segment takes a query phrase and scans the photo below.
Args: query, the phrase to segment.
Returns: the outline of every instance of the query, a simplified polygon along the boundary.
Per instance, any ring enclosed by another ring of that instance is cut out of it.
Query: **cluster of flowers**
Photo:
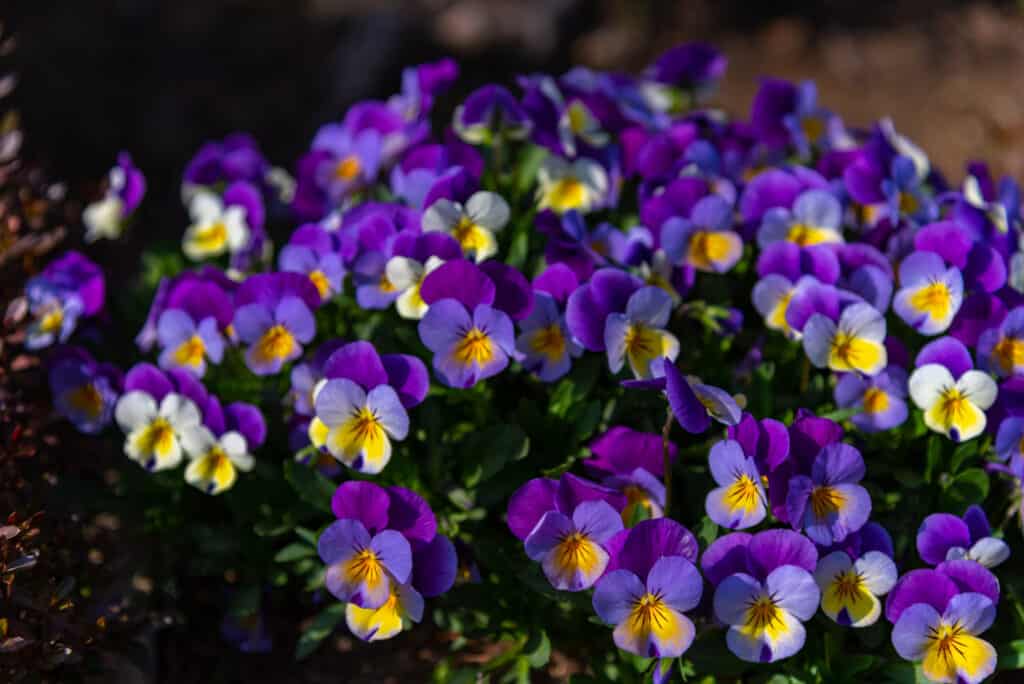
[[[223,492],[248,466],[266,431],[257,408],[220,402],[198,380],[235,350],[257,377],[291,371],[291,444],[320,463],[327,455],[356,473],[379,474],[410,429],[409,411],[427,397],[431,373],[415,355],[379,353],[370,342],[325,341],[311,354],[320,310],[349,294],[363,311],[391,309],[412,322],[442,386],[463,390],[513,368],[550,383],[566,375],[584,352],[602,353],[613,376],[628,366],[627,387],[663,392],[675,421],[690,434],[704,433],[715,422],[728,426],[728,439],[711,447],[707,516],[728,530],[749,529],[771,517],[793,529],[730,533],[706,548],[700,566],[714,590],[713,615],[728,627],[728,647],[746,661],[775,661],[801,649],[805,622],[818,608],[841,624],[863,628],[879,619],[883,594],[896,648],[937,681],[978,681],[993,671],[994,650],[976,637],[992,622],[999,584],[984,566],[1005,555],[973,508],[961,526],[947,518],[928,518],[919,539],[922,559],[939,566],[898,576],[888,535],[871,518],[864,461],[837,423],[801,411],[790,426],[742,412],[743,401],[679,369],[680,341],[671,330],[699,279],[756,273],[748,298],[766,327],[801,345],[807,364],[835,372],[835,402],[863,433],[893,430],[909,419],[908,397],[930,429],[958,443],[990,430],[997,434],[994,470],[1024,480],[1024,262],[1020,189],[1010,178],[996,184],[983,164],[971,164],[963,188],[952,188],[918,148],[884,120],[868,130],[855,130],[818,104],[813,85],[765,79],[746,122],[697,107],[725,72],[725,58],[707,45],[685,45],[666,52],[639,77],[574,69],[560,77],[522,76],[519,97],[501,85],[487,85],[466,96],[441,138],[433,137],[430,119],[435,99],[457,79],[457,66],[449,60],[405,70],[400,95],[353,105],[341,122],[323,125],[291,178],[268,163],[252,139],[239,135],[204,146],[186,168],[182,194],[192,221],[183,236],[183,253],[193,261],[221,260],[161,281],[137,344],[144,353],[158,347],[158,368],[141,363],[123,377],[77,349],[57,354],[51,377],[58,408],[84,431],[96,432],[114,418],[127,435],[126,453],[152,471],[175,466],[184,452],[193,459],[185,478],[210,493]],[[593,443],[587,465],[601,485],[570,475],[526,482],[509,503],[508,525],[557,590],[595,589],[594,606],[621,648],[642,655],[675,656],[688,648],[695,630],[684,613],[698,607],[702,592],[696,539],[667,518],[665,483],[675,449],[666,436],[638,433],[620,425]],[[379,639],[398,633],[403,616],[418,620],[424,598],[447,590],[454,556],[422,499],[404,490],[345,482],[334,499],[337,517],[319,541],[331,592],[348,604],[349,627],[362,638]],[[33,348],[67,340],[79,319],[102,311],[103,274],[82,255],[70,252],[29,283]],[[85,213],[90,237],[118,235],[138,205],[145,182],[123,155],[104,199]],[[725,335],[743,328],[746,301],[706,313],[707,323]],[[278,252],[275,270],[267,216],[288,211],[298,225]],[[430,520],[412,532],[399,508],[407,505]],[[523,252],[542,244],[535,268],[525,273]],[[525,181],[506,172],[513,159]]]
[[[746,413],[709,452],[709,470],[719,486],[708,493],[704,507],[709,519],[730,530],[749,529],[771,516],[793,529],[767,529],[756,533],[732,532],[711,542],[698,561],[698,541],[686,528],[663,516],[664,489],[660,481],[662,437],[617,426],[594,441],[587,469],[605,476],[600,484],[567,473],[558,480],[534,479],[523,485],[511,498],[507,517],[510,530],[523,541],[527,556],[539,563],[552,586],[561,591],[593,590],[593,609],[603,621],[614,626],[614,642],[622,649],[643,657],[674,658],[686,652],[695,638],[694,624],[684,613],[700,606],[705,578],[715,591],[704,611],[727,628],[727,648],[749,662],[772,662],[797,654],[807,638],[803,624],[819,610],[840,625],[855,628],[871,627],[883,614],[882,596],[888,595],[883,615],[894,624],[892,643],[903,658],[923,662],[924,674],[934,681],[979,681],[993,673],[997,657],[991,645],[977,637],[993,623],[1000,585],[989,569],[1009,558],[1007,543],[992,536],[984,511],[972,505],[962,518],[941,512],[925,519],[917,535],[918,554],[932,569],[914,569],[899,577],[889,532],[870,519],[871,499],[859,482],[866,471],[859,451],[842,441],[842,426],[828,419],[801,414],[789,428],[771,418],[759,421]],[[628,528],[642,506],[641,521]]]

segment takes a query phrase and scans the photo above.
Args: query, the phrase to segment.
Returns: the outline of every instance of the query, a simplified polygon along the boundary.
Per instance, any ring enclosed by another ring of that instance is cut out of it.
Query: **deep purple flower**
[[[580,591],[591,587],[604,572],[609,560],[609,554],[604,545],[618,532],[623,529],[622,519],[616,510],[605,501],[597,500],[581,502],[573,511],[571,517],[556,510],[546,512],[541,518],[524,541],[526,553],[532,560],[540,562],[547,578],[555,589],[570,591]]]
[[[845,373],[839,378],[834,391],[836,403],[839,408],[861,408],[851,419],[858,428],[866,432],[877,432],[891,429],[902,424],[908,418],[907,397],[907,372],[898,366],[889,365],[874,377],[863,376],[857,373]]]
[[[531,126],[528,116],[513,95],[504,87],[496,85],[486,85],[476,90],[468,96],[455,112],[453,126],[461,138],[473,144],[491,144],[503,137],[514,139],[523,139],[529,134]]]
[[[916,542],[919,555],[926,562],[932,565],[938,565],[948,560],[973,560],[988,568],[993,568],[1005,561],[1010,556],[1010,550],[1005,541],[991,536],[991,529],[984,511],[978,505],[971,505],[962,518],[948,513],[935,513],[926,517],[918,531]]]
[[[246,364],[257,375],[268,375],[278,372],[284,364],[301,356],[302,345],[311,341],[315,334],[315,320],[312,312],[319,303],[319,293],[307,277],[291,273],[276,273],[252,276],[243,283],[236,296],[234,326],[240,340],[249,345],[246,355]]]
[[[798,474],[790,481],[787,498],[788,519],[795,529],[803,529],[810,538],[817,543],[826,546],[842,541],[849,533],[854,532],[864,525],[870,516],[871,502],[869,494],[859,483],[865,472],[863,459],[857,449],[845,444],[833,444],[825,447],[812,464],[810,477]]]
[[[64,417],[71,421],[79,431],[89,434],[98,433],[111,423],[113,416],[114,406],[118,398],[122,382],[122,373],[112,365],[98,363],[82,348],[66,347],[56,352],[50,362],[49,381],[55,409]]]

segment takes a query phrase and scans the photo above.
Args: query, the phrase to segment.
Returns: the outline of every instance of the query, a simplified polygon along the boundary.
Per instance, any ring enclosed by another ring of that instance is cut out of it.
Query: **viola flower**
[[[1010,311],[998,326],[984,331],[979,338],[977,344],[977,353],[979,365],[983,370],[990,371],[1001,377],[1007,377],[1024,373],[1024,306],[1018,306]]]
[[[83,311],[83,304],[80,297],[75,293],[60,287],[41,276],[31,279],[26,286],[26,292],[31,320],[27,326],[25,344],[26,348],[33,350],[50,346],[58,342],[65,342],[72,334]]]
[[[904,423],[908,415],[907,400],[907,372],[898,366],[889,365],[872,378],[855,373],[847,373],[842,375],[837,382],[834,394],[837,406],[842,409],[859,408],[861,411],[852,416],[851,421],[861,430],[868,433],[880,432],[894,428]]]
[[[324,530],[318,541],[318,550],[321,560],[328,565],[326,576],[327,590],[338,599],[366,609],[378,609],[392,599],[392,588],[394,584],[401,585],[409,581],[413,568],[412,550],[406,538],[398,531],[386,529],[372,535],[361,521],[353,519],[342,519],[333,523]]]
[[[185,470],[185,481],[207,494],[217,495],[232,487],[237,479],[237,471],[248,472],[254,467],[254,457],[248,452],[247,441],[243,435],[234,430],[228,431],[217,437],[209,430],[203,427],[198,430],[189,432],[183,439],[183,446],[191,462]]]
[[[552,382],[567,374],[571,367],[572,359],[578,357],[582,352],[582,348],[570,336],[563,317],[554,298],[545,292],[535,292],[534,307],[530,314],[519,323],[521,333],[516,339],[516,348],[523,356],[522,365],[535,374],[544,382]]]
[[[498,247],[495,233],[503,229],[509,220],[510,210],[506,201],[496,193],[481,191],[470,196],[465,205],[443,198],[437,200],[424,212],[422,222],[423,230],[427,232],[435,231],[450,234],[460,245],[464,253],[470,258],[479,263],[495,255]]]
[[[813,616],[819,604],[820,593],[812,574],[818,557],[812,543],[794,532],[783,530],[770,530],[753,535],[734,533],[718,539],[706,551],[701,562],[706,576],[716,587],[713,602],[714,615],[729,627],[726,637],[727,647],[740,659],[749,662],[774,662],[793,655],[802,648],[807,634],[802,623]]]
[[[728,440],[716,443],[710,450],[709,461],[711,475],[719,486],[708,493],[705,502],[705,509],[711,521],[730,529],[743,529],[757,525],[765,518],[767,498],[759,471],[753,459],[746,456],[739,442]]]
[[[698,377],[690,375],[686,376],[667,358],[656,361],[651,367],[662,376],[648,379],[632,380],[625,380],[622,384],[627,387],[642,389],[655,389],[663,391],[667,398],[674,417],[683,429],[692,434],[701,434],[710,427],[712,419],[727,426],[735,425],[741,420],[742,412],[734,398],[720,388],[702,383]]]
[[[284,364],[299,357],[302,352],[302,345],[311,342],[316,333],[316,323],[311,311],[319,302],[319,294],[308,278],[290,273],[253,275],[244,283],[236,296],[236,308],[233,325],[239,340],[249,346],[245,355],[246,364],[257,376],[278,373]]]
[[[307,245],[288,244],[284,247],[279,255],[278,264],[279,270],[285,272],[293,272],[306,275],[318,291],[321,301],[325,301],[342,292],[344,279],[346,272],[340,255],[331,251],[318,251]]]
[[[551,511],[556,511],[570,518],[582,502],[599,500],[604,501],[617,511],[621,511],[628,501],[622,493],[608,487],[602,486],[567,472],[557,480],[546,478],[534,478],[525,483],[514,492],[509,501],[507,512],[507,523],[511,532],[519,539],[525,540],[535,528],[545,514]]]
[[[885,318],[871,305],[861,302],[848,305],[841,313],[838,324],[823,314],[815,313],[807,321],[803,328],[803,345],[809,359],[814,366],[841,372],[855,371],[867,375],[877,375],[887,364],[887,352],[883,343],[886,335]]]
[[[952,597],[941,614],[933,605],[923,602],[912,605],[903,611],[893,629],[892,642],[899,655],[907,660],[921,663],[923,673],[928,680],[935,682],[977,684],[995,672],[997,655],[992,645],[978,636],[987,630],[995,620],[996,609],[994,603],[982,594],[967,592]]]
[[[637,521],[664,517],[665,489],[661,480],[664,470],[664,448],[662,435],[635,431],[623,426],[614,426],[589,444],[592,457],[585,460],[584,465],[590,471],[602,476],[601,484],[625,495],[627,502],[621,513],[622,521],[628,525]],[[670,442],[668,446],[670,461],[675,462],[678,448]]]
[[[418,320],[422,319],[429,307],[420,295],[420,287],[425,277],[442,265],[444,261],[437,256],[429,256],[424,264],[411,258],[402,256],[393,256],[387,262],[385,269],[385,275],[387,280],[396,291],[400,293],[395,300],[396,309],[400,316],[407,319]]]
[[[655,561],[644,579],[628,569],[619,569],[609,573],[598,582],[593,597],[594,610],[604,622],[615,627],[613,637],[616,645],[623,650],[641,657],[677,658],[691,646],[695,636],[695,626],[684,613],[695,608],[700,602],[703,582],[699,573],[691,561],[679,556],[664,556]]]
[[[107,189],[102,199],[87,206],[83,212],[82,218],[86,228],[84,239],[86,243],[91,243],[99,239],[116,239],[121,236],[128,221],[141,202],[146,190],[145,177],[132,161],[131,156],[126,152],[121,152],[118,156],[117,163],[108,173]]]
[[[649,286],[639,289],[630,296],[624,313],[610,313],[605,322],[604,339],[610,370],[614,373],[619,373],[627,359],[635,378],[649,378],[652,374],[651,362],[667,359],[674,361],[679,351],[679,343],[676,337],[664,329],[668,323],[672,310],[672,298],[659,287]]]
[[[866,474],[862,455],[854,447],[841,443],[825,446],[812,463],[810,477],[799,474],[790,480],[786,503],[788,518],[795,529],[803,529],[810,539],[824,547],[843,541],[847,535],[860,529],[869,520],[871,509],[871,499],[866,489],[858,484]]]
[[[582,214],[588,213],[600,207],[606,201],[610,186],[608,174],[602,165],[593,160],[581,157],[571,163],[560,157],[551,155],[545,158],[538,172],[538,184],[537,197],[539,210],[548,209],[560,214],[573,209]]]
[[[218,328],[217,320],[212,316],[204,318],[197,325],[189,314],[179,309],[170,309],[163,312],[158,323],[158,342],[162,349],[159,359],[160,367],[166,369],[179,367],[188,370],[201,378],[205,373],[208,360],[216,364],[220,363],[223,357],[225,342]]]
[[[767,328],[778,331],[792,339],[799,338],[800,333],[791,328],[786,317],[787,310],[796,289],[796,285],[786,277],[772,273],[762,278],[755,284],[751,294],[754,306],[762,317]]]
[[[1004,462],[1010,461],[1011,465],[1018,464],[1024,464],[1024,417],[1014,416],[1007,416],[1000,424],[994,445],[997,458]]]
[[[512,322],[506,314],[487,304],[478,304],[470,311],[462,302],[447,298],[432,303],[418,326],[420,338],[428,349],[434,353],[433,365],[441,380],[450,387],[467,388],[504,370],[515,351],[515,338]]]
[[[486,85],[472,92],[454,112],[453,128],[460,138],[474,145],[490,145],[505,138],[517,140],[525,139],[529,135],[531,128],[531,121],[517,100],[506,88],[496,85]]]
[[[49,383],[55,409],[58,413],[72,422],[79,431],[88,434],[100,433],[112,420],[115,404],[118,398],[121,381],[120,371],[108,364],[97,364],[85,350],[69,349],[67,353],[62,354],[55,360],[49,373]]]
[[[939,334],[949,328],[963,301],[963,281],[960,271],[954,267],[947,268],[941,256],[932,252],[915,252],[901,262],[899,273],[900,287],[893,300],[893,311],[910,326],[925,335]]]
[[[837,550],[820,559],[814,574],[821,593],[821,608],[826,615],[840,625],[858,628],[868,627],[876,622],[881,614],[882,607],[878,597],[887,594],[897,582],[898,572],[892,559],[881,551],[869,551],[855,560],[843,550]]]
[[[739,235],[731,230],[733,223],[733,209],[731,203],[716,195],[710,195],[698,201],[691,211],[689,219],[671,218],[661,227],[661,245],[671,262],[683,264],[705,272],[723,273],[729,271],[742,257],[743,243]]]
[[[791,210],[780,207],[769,209],[764,215],[757,236],[759,246],[763,248],[778,242],[789,242],[802,247],[833,243],[842,243],[844,239],[841,231],[842,219],[842,207],[834,195],[825,190],[811,189],[804,192],[797,197]]]
[[[315,394],[316,419],[310,425],[310,436],[314,446],[325,446],[334,457],[357,472],[377,474],[386,466],[391,456],[391,438],[401,441],[408,435],[409,416],[391,385],[381,384],[367,392],[355,382],[347,378],[334,378],[326,381]]]
[[[317,165],[315,173],[317,184],[334,202],[338,202],[358,190],[373,183],[377,176],[381,163],[383,141],[379,132],[370,128],[355,132],[343,124],[327,124],[318,131],[311,145],[312,151],[322,153],[323,157]]]
[[[955,379],[948,368],[938,363],[928,363],[917,368],[909,378],[909,393],[916,406],[924,412],[925,424],[932,430],[947,436],[955,442],[970,440],[982,433],[987,423],[985,412],[995,401],[998,391],[996,384],[988,374],[977,370],[968,370]]]
[[[201,430],[201,414],[193,401],[175,392],[166,393],[159,402],[148,392],[141,390],[131,390],[120,397],[115,408],[115,418],[119,426],[127,435],[124,450],[128,456],[150,471],[158,471],[175,467],[182,461],[182,444],[193,439],[194,434]]]
[[[183,238],[183,251],[191,260],[198,261],[221,255],[227,252],[234,253],[243,249],[250,240],[250,227],[247,221],[245,208],[240,205],[225,205],[221,198],[215,193],[205,190],[198,190],[189,202],[189,210],[192,221]]]
[[[991,535],[991,529],[984,511],[978,505],[970,505],[962,518],[948,513],[938,513],[927,516],[918,531],[916,542],[919,555],[927,563],[937,565],[949,560],[973,560],[988,568],[995,568],[1010,557],[1010,549],[1006,542]]]
[[[547,511],[524,541],[526,553],[532,560],[541,562],[545,575],[554,588],[567,591],[580,591],[591,587],[603,574],[609,561],[609,554],[604,545],[617,533],[623,529],[622,519],[617,511],[604,501],[589,501],[578,504],[570,517],[558,511]]]

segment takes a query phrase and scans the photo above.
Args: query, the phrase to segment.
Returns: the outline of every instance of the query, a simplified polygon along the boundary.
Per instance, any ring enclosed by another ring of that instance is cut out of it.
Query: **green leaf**
[[[545,631],[543,630],[533,634],[523,650],[525,657],[531,668],[538,669],[544,667],[549,661],[551,653],[551,643]]]
[[[288,459],[284,464],[284,475],[286,480],[293,488],[302,500],[323,512],[331,512],[331,499],[337,486],[311,467]]]
[[[465,476],[465,484],[471,488],[495,476],[509,463],[525,458],[529,452],[530,440],[518,425],[500,424],[481,432],[473,433],[466,439],[465,453],[479,456],[473,459]]]
[[[309,626],[300,636],[296,645],[295,660],[301,660],[307,657],[315,651],[324,639],[328,637],[345,616],[346,603],[333,603],[315,616]]]
[[[1024,639],[1020,639],[1004,644],[998,646],[997,651],[1000,654],[997,667],[1000,670],[1015,670],[1024,669]]]
[[[950,473],[956,474],[964,463],[975,458],[978,453],[980,440],[975,439],[960,445],[954,450],[950,465]]]
[[[303,527],[296,527],[294,530],[297,536],[311,546],[316,547],[318,540],[318,536],[316,532]]]
[[[316,550],[304,543],[291,543],[283,548],[274,556],[274,560],[279,563],[286,563],[313,556],[316,554]]]
[[[969,468],[957,474],[951,481],[945,493],[948,510],[960,512],[970,504],[981,504],[988,495],[990,482],[988,474],[982,468]]]
[[[942,438],[937,435],[933,435],[929,438],[926,453],[926,462],[924,474],[924,478],[926,482],[930,483],[934,482],[937,474],[941,470],[942,450],[943,445]]]

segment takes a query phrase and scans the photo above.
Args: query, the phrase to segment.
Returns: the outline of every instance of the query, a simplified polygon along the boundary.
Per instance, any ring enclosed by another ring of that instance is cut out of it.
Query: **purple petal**
[[[915,365],[919,368],[925,365],[934,363],[946,367],[955,379],[974,367],[969,352],[962,342],[952,337],[943,337],[929,343],[922,348],[915,359]]]
[[[597,543],[602,544],[623,529],[622,519],[618,512],[603,500],[582,502],[572,514],[572,520],[575,528]]]
[[[926,516],[918,531],[916,541],[918,553],[923,560],[931,565],[937,565],[945,561],[948,550],[953,547],[969,548],[971,544],[970,532],[966,523],[959,517],[946,513],[937,513]]]
[[[998,603],[1000,595],[1000,583],[993,573],[976,561],[972,560],[949,560],[941,563],[936,567],[936,571],[948,577],[956,586],[959,592],[974,592],[985,595],[994,603]]]
[[[569,297],[579,287],[579,282],[573,270],[564,264],[558,263],[549,266],[533,280],[533,286],[535,290],[549,293],[561,306],[565,304]]]
[[[525,551],[530,560],[542,561],[563,539],[577,530],[571,518],[557,511],[547,511],[541,518],[524,541]]]
[[[388,384],[388,377],[381,359],[376,350],[371,343],[364,341],[358,341],[345,345],[330,355],[323,367],[323,376],[329,379],[340,378],[346,378],[363,387],[367,391],[379,385]]]
[[[339,520],[328,526],[318,538],[318,552],[321,559],[328,564],[332,564],[343,558],[348,557],[357,550],[369,546],[372,537],[359,520]]]
[[[225,407],[225,412],[227,421],[226,425],[227,429],[235,430],[243,435],[250,449],[256,449],[264,443],[267,433],[267,426],[261,411],[254,405],[243,402],[234,402]]]
[[[544,514],[548,511],[555,509],[555,495],[559,485],[557,481],[546,478],[535,478],[527,482],[516,491],[509,500],[507,515],[507,524],[514,535],[521,540],[525,539]]]
[[[641,577],[646,577],[658,559],[664,556],[680,556],[691,562],[696,562],[698,550],[696,538],[682,525],[668,518],[642,521],[630,529],[622,548],[617,556],[618,566],[631,571]]]
[[[333,512],[338,519],[351,519],[360,521],[370,533],[382,530],[387,526],[390,500],[386,491],[381,487],[371,482],[355,481],[348,481],[339,486],[332,497],[331,506]]]
[[[452,542],[444,535],[436,535],[428,544],[413,553],[413,570],[412,585],[426,598],[437,596],[446,592],[454,585],[458,568],[458,560],[455,548]]]
[[[592,601],[595,612],[607,625],[618,625],[628,617],[635,601],[639,600],[646,592],[644,584],[632,571],[620,569],[606,574],[596,585]]]
[[[705,576],[712,585],[716,586],[727,577],[736,573],[746,573],[749,567],[748,548],[753,537],[750,533],[734,532],[718,538],[707,548],[701,558],[701,567]]]
[[[124,379],[124,393],[136,390],[146,392],[158,402],[166,395],[175,390],[167,376],[160,370],[151,364],[147,363],[138,363],[129,370]]]
[[[528,280],[520,271],[497,260],[490,260],[480,265],[480,269],[491,279],[495,288],[493,303],[494,308],[504,311],[512,319],[517,321],[527,317],[533,308],[533,291]],[[488,304],[493,302],[482,302]]]
[[[707,410],[697,397],[689,383],[679,370],[673,363],[666,359],[664,365],[665,380],[666,384],[665,389],[669,404],[676,419],[684,430],[693,434],[701,434],[710,427],[710,417]]]
[[[970,537],[972,544],[985,537],[991,536],[991,528],[984,510],[978,504],[971,504],[964,513],[963,518],[970,532]]]
[[[387,375],[387,383],[395,389],[403,405],[407,408],[411,408],[421,403],[425,398],[429,390],[429,377],[426,367],[419,358],[404,354],[387,354],[380,357],[382,363]]]
[[[748,547],[748,554],[749,569],[752,575],[763,580],[774,570],[783,565],[792,565],[803,568],[812,574],[817,564],[818,555],[813,543],[805,537],[792,530],[774,529],[758,533],[752,538]]]
[[[647,591],[660,596],[667,605],[680,612],[688,611],[696,607],[700,602],[703,589],[703,581],[697,569],[690,560],[677,556],[666,556],[657,560],[651,568],[647,576],[646,583]]]
[[[900,578],[886,599],[885,611],[886,619],[895,624],[906,609],[915,604],[928,604],[941,614],[946,608],[950,599],[958,593],[957,585],[943,573],[928,569],[911,570]]]
[[[401,533],[393,530],[384,530],[373,537],[369,545],[376,555],[381,563],[389,572],[399,584],[407,584],[412,572],[412,553],[409,542]]]
[[[453,299],[472,309],[479,304],[491,304],[495,301],[496,289],[494,281],[480,268],[471,262],[464,260],[453,260],[445,263],[428,275],[421,285],[420,294],[424,301],[431,305],[443,299]]]
[[[397,486],[389,486],[387,492],[390,502],[388,510],[388,528],[400,532],[410,543],[415,550],[421,548],[437,535],[437,524],[435,516],[428,503],[418,494],[405,488]]]

